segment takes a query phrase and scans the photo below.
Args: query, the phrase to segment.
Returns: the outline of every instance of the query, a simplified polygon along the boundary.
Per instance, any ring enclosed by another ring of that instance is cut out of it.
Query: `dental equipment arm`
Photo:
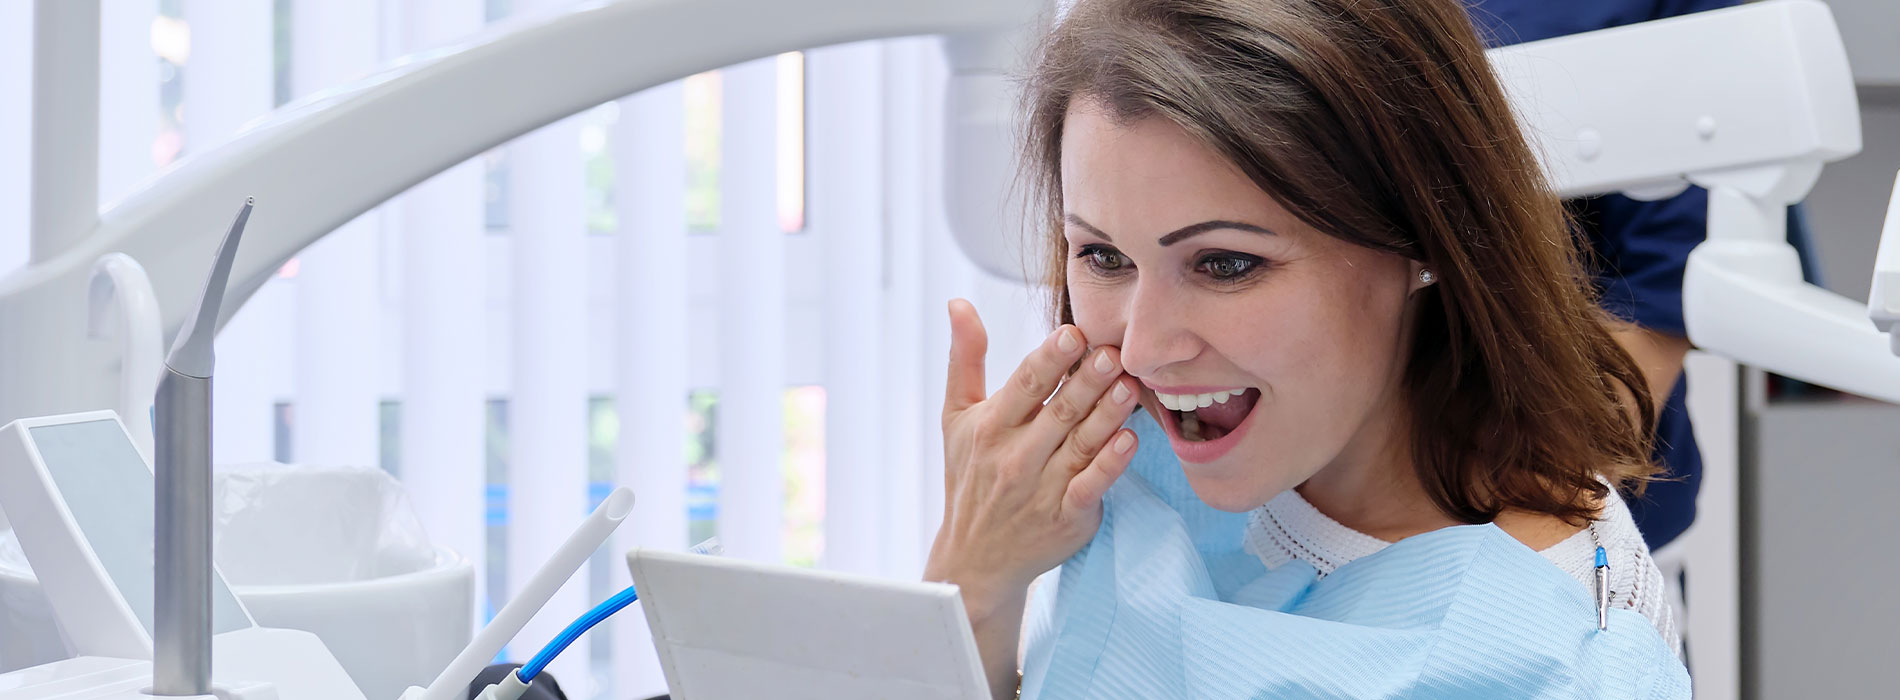
[[[1900,360],[1878,327],[1880,291],[1865,305],[1803,281],[1796,252],[1786,239],[1786,209],[1810,192],[1824,164],[1851,156],[1861,149],[1859,110],[1851,72],[1831,11],[1816,0],[1779,0],[1492,50],[1493,61],[1557,190],[1566,197],[1621,191],[1641,200],[1671,196],[1693,183],[1709,190],[1708,238],[1690,254],[1683,282],[1683,309],[1689,339],[1701,348],[1765,370],[1847,392],[1900,403]],[[1669,72],[1649,69],[1667,62]]]
[[[211,694],[212,590],[212,432],[211,415],[214,329],[241,236],[252,210],[253,200],[247,199],[222,241],[198,302],[174,342],[156,393],[156,563],[154,621],[153,694],[161,696],[198,696]]]
[[[1699,347],[1755,367],[1844,391],[1900,404],[1900,360],[1878,326],[1879,295],[1864,305],[1803,281],[1796,251],[1786,240],[1786,209],[1808,195],[1825,163],[1851,156],[1861,149],[1859,112],[1852,76],[1831,12],[1816,0],[1780,0],[1494,50],[1492,57],[1557,189],[1567,197],[1619,190],[1642,200],[1673,195],[1692,183],[1709,190],[1708,238],[1690,254],[1683,282],[1683,311],[1689,338]],[[1672,66],[1667,74],[1647,68],[1666,62]],[[1575,73],[1566,67],[1593,66],[1590,74]]]
[[[1797,253],[1786,241],[1785,195],[1756,197],[1734,183],[1712,178],[1709,183],[1710,238],[1691,253],[1684,279],[1683,304],[1689,337],[1698,345],[1744,363],[1811,383],[1900,404],[1900,359],[1894,356],[1890,341],[1869,317],[1873,296],[1866,305],[1802,281]]]
[[[1890,334],[1893,354],[1900,355],[1900,177],[1897,176],[1893,197],[1889,205],[1877,254],[1868,307],[1869,313],[1879,329]]]
[[[1900,360],[1868,312],[1884,303],[1878,291],[1866,306],[1803,281],[1796,252],[1786,239],[1786,209],[1810,192],[1824,164],[1851,156],[1861,149],[1859,110],[1851,72],[1830,10],[1816,0],[1778,0],[1493,50],[1490,54],[1557,190],[1566,197],[1620,191],[1642,200],[1671,196],[1693,183],[1709,190],[1708,238],[1691,253],[1683,281],[1683,308],[1689,339],[1701,348],[1765,370],[1847,392],[1900,403]],[[1650,67],[1669,63],[1667,74]]]

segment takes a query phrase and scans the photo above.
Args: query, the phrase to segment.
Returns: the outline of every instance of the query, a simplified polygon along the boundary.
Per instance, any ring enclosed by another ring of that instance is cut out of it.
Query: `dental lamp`
[[[1013,101],[1008,79],[1043,7],[1023,0],[627,0],[587,6],[420,57],[274,116],[221,148],[193,157],[95,219],[89,209],[34,216],[52,229],[36,230],[32,265],[0,281],[0,329],[27,342],[0,343],[0,418],[30,431],[43,416],[115,405],[120,384],[115,354],[87,338],[86,293],[91,263],[110,251],[125,252],[146,268],[167,333],[183,327],[227,203],[250,193],[273,205],[257,213],[244,249],[231,263],[228,303],[205,323],[219,326],[288,258],[350,219],[457,163],[580,110],[704,70],[814,45],[919,34],[943,34],[952,76],[948,87],[946,208],[961,248],[986,271],[1010,278],[1034,277],[1021,255],[1028,230],[1012,205]],[[1892,339],[1900,303],[1900,195],[1890,211],[1867,307],[1802,282],[1783,228],[1784,209],[1810,191],[1823,164],[1857,153],[1861,146],[1855,90],[1831,12],[1819,0],[1773,1],[1493,50],[1489,53],[1557,191],[1567,196],[1621,191],[1643,199],[1665,196],[1693,183],[1710,189],[1709,238],[1691,256],[1683,295],[1690,339],[1707,350],[1790,377],[1900,403],[1900,341]],[[39,698],[56,688],[74,698],[121,698],[145,647],[81,649],[81,659],[0,676],[0,700]],[[68,143],[71,129],[97,128],[87,118],[41,110],[35,117],[35,143]],[[98,76],[55,63],[35,65],[36,81],[67,85],[72,95],[96,94]],[[75,176],[34,188],[35,208],[92,206],[69,190],[94,179]],[[321,678],[279,654],[280,698],[320,697],[296,680]],[[60,522],[51,506],[15,508],[12,489],[6,506],[13,522]],[[103,544],[66,538],[64,554],[28,552],[34,561],[87,554]],[[218,661],[246,654],[226,633],[213,636]],[[58,613],[70,629],[94,620],[66,605]],[[1651,67],[1663,64],[1701,81],[1664,80]],[[94,159],[77,159],[62,167],[95,168]],[[120,674],[108,684],[98,669]]]

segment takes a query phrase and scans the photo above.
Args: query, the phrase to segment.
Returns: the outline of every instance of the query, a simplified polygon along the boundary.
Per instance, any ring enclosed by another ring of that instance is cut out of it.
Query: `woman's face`
[[[1143,383],[1142,405],[1163,424],[1196,494],[1212,507],[1235,512],[1252,509],[1335,463],[1364,463],[1404,447],[1398,392],[1409,333],[1408,296],[1417,287],[1417,266],[1404,258],[1341,241],[1303,224],[1228,162],[1163,117],[1118,125],[1093,103],[1078,100],[1067,114],[1062,145],[1062,193],[1066,210],[1067,278],[1074,319],[1091,344],[1119,346],[1126,370]],[[1188,417],[1163,405],[1194,409],[1203,393],[1223,397]]]

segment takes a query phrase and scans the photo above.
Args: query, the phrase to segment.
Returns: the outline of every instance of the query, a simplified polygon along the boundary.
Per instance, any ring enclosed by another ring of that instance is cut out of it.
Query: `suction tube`
[[[634,502],[632,490],[620,486],[612,492],[534,575],[523,588],[419,696],[405,694],[405,698],[418,697],[422,700],[458,700],[466,696],[468,686],[476,676],[547,602],[568,578],[587,562],[590,555],[603,544],[629,513]]]

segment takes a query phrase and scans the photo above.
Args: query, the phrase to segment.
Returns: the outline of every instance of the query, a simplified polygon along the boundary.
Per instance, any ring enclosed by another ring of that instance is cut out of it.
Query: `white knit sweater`
[[[1612,606],[1637,611],[1649,620],[1680,657],[1680,638],[1664,586],[1664,580],[1621,497],[1612,492],[1601,519],[1571,537],[1540,552],[1548,560],[1595,592],[1594,552],[1600,540],[1610,563],[1609,580]],[[1245,546],[1271,570],[1296,559],[1310,564],[1322,578],[1350,561],[1379,551],[1390,543],[1352,529],[1323,514],[1293,490],[1288,490],[1252,512]]]

